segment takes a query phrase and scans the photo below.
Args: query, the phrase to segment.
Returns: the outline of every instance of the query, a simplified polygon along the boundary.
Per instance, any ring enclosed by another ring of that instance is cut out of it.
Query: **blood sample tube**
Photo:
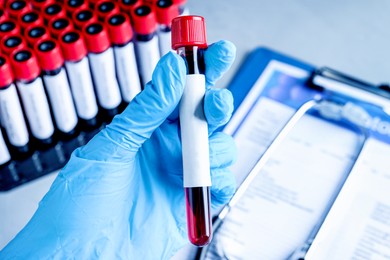
[[[157,63],[160,58],[158,39],[158,36],[156,35],[157,23],[155,14],[152,10],[150,6],[142,5],[134,10],[133,14],[134,30],[136,34],[136,40],[135,45],[136,49],[137,61],[142,83],[144,85],[152,79],[152,74]]]
[[[31,11],[29,11],[20,16],[19,15],[19,19],[18,23],[24,31],[27,27],[32,26],[44,25],[43,19],[37,11],[33,10]]]
[[[134,45],[132,40],[133,34],[129,19],[124,13],[118,13],[120,14],[115,14],[108,17],[106,23],[109,34],[114,51],[116,72],[122,95],[124,101],[128,103],[141,91],[141,87],[134,49]]]
[[[16,88],[14,84],[14,76],[9,62],[5,55],[0,55],[0,114],[2,126],[3,126],[8,137],[9,143],[14,147],[16,151],[24,153],[28,151],[29,136],[26,124],[17,92]]]
[[[15,35],[20,34],[20,29],[19,25],[15,23],[12,19],[6,18],[8,19],[6,19],[0,23],[0,38],[2,38],[7,35]]]
[[[197,16],[183,16],[175,18],[172,22],[172,48],[176,50],[179,55],[183,57],[187,65],[187,72],[186,83],[180,105],[180,120],[182,147],[183,165],[183,172],[185,192],[188,234],[191,243],[197,246],[203,246],[211,242],[212,232],[210,208],[210,188],[211,184],[208,139],[208,128],[203,109],[203,100],[205,92],[205,68],[203,52],[207,47],[205,25],[203,17]]]
[[[33,9],[39,12],[41,12],[43,10],[44,6],[48,5],[49,3],[53,3],[56,1],[54,0],[30,0],[31,6],[32,4]]]
[[[189,10],[186,6],[186,4],[187,0],[173,0],[173,3],[178,6],[179,11],[179,15],[187,15],[189,14]]]
[[[111,14],[119,13],[120,11],[119,6],[116,4],[117,3],[110,0],[101,0],[95,5],[95,9],[99,20],[102,22],[104,22],[106,17],[113,15]]]
[[[74,29],[74,28],[73,24],[69,18],[65,17],[61,17],[52,19],[49,24],[49,28],[50,32],[53,37],[53,38],[57,38],[62,34],[66,32]]]
[[[69,17],[72,17],[73,14],[76,10],[88,8],[88,1],[86,0],[66,0],[64,4],[64,5]]]
[[[162,56],[172,50],[171,43],[171,25],[172,19],[179,15],[178,6],[173,4],[172,0],[158,0],[156,4],[156,17],[157,15],[158,28],[157,32],[159,39],[160,55]]]
[[[11,63],[13,70],[15,73],[17,89],[20,95],[26,116],[33,136],[43,144],[48,144],[52,143],[52,138],[54,131],[54,126],[51,117],[49,105],[45,92],[42,80],[39,76],[40,72],[40,69],[38,65],[37,60],[32,50],[26,48],[12,53],[11,58]]]
[[[0,8],[0,23],[1,23],[8,18],[8,14],[3,10],[5,9]]]
[[[11,157],[8,149],[6,145],[2,134],[1,129],[0,130],[0,173],[1,173],[3,168],[7,166],[9,161],[11,160]]]
[[[21,49],[27,47],[27,44],[23,37],[20,35],[6,35],[8,36],[4,36],[0,43],[1,50],[2,50],[4,54],[6,54],[10,55],[13,51]]]
[[[87,51],[83,37],[78,31],[73,30],[63,34],[60,38],[60,44],[65,60],[65,65],[68,75],[72,92],[76,107],[77,113],[83,125],[87,127],[94,127],[97,123],[96,117],[98,112],[98,108],[91,75],[90,67],[88,62]]]
[[[66,17],[66,11],[63,6],[59,3],[57,2],[53,2],[55,3],[49,3],[44,6],[42,10],[42,12],[44,19],[48,22],[50,22],[53,18]]]
[[[31,27],[27,27],[24,34],[26,41],[27,39],[27,44],[31,47],[33,47],[37,41],[41,40],[42,39],[46,39],[50,38],[50,36],[47,28],[43,26],[29,26]]]
[[[87,9],[80,9],[76,11],[73,15],[73,20],[74,24],[77,29],[82,30],[82,29],[86,24],[93,23],[98,21],[97,16],[92,10],[85,8]]]
[[[83,31],[87,48],[89,52],[88,54],[94,83],[99,104],[104,109],[105,109],[109,118],[113,117],[118,111],[118,107],[121,102],[121,95],[118,83],[116,79],[115,63],[113,50],[110,46],[110,42],[108,34],[103,24],[98,22],[84,26]]]
[[[70,135],[74,133],[78,121],[66,72],[63,66],[64,62],[60,48],[56,41],[52,39],[38,41],[34,48],[35,52],[37,55],[38,61],[42,71],[43,79],[49,98],[53,113],[57,128],[63,133]]]
[[[8,2],[8,6],[7,10],[9,14],[10,17],[15,19],[17,20],[19,16],[29,11],[31,11],[31,7],[26,1],[22,0],[14,0]]]
[[[132,17],[131,16],[134,10],[142,4],[141,0],[119,0],[119,6],[122,12],[123,12],[130,16],[131,21],[132,19]]]

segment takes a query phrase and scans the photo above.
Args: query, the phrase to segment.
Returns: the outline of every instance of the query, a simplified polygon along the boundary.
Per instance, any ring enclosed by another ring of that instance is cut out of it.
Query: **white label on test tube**
[[[54,116],[57,127],[61,132],[67,133],[71,131],[75,128],[78,121],[74,105],[71,94],[70,88],[65,70],[64,68],[61,68],[59,73],[55,75],[44,75],[43,78],[53,111]]]
[[[138,57],[139,67],[143,85],[144,85],[149,82],[152,78],[152,74],[156,65],[160,58],[159,48],[158,41],[158,37],[155,35],[151,40],[147,41],[137,41],[136,44],[136,49]]]
[[[124,46],[115,46],[114,48],[116,71],[118,78],[119,83],[124,101],[128,103],[141,91],[141,86],[137,66],[133,42],[130,42]]]
[[[0,165],[1,165],[7,162],[11,159],[10,155],[5,143],[1,130],[0,131]]]
[[[21,106],[16,89],[15,85],[11,83],[11,85],[4,89],[0,90],[0,116],[2,124],[5,129],[10,143],[15,146],[20,147],[27,145],[29,138],[27,127],[24,119],[23,112]]]
[[[112,48],[108,48],[106,51],[97,54],[93,53],[88,54],[93,77],[99,103],[104,109],[113,109],[118,107],[121,101],[121,96],[117,80],[116,79],[115,67],[114,60],[114,56]]]
[[[172,46],[171,41],[171,31],[165,31],[159,30],[158,33],[159,43],[160,53],[162,57],[170,51],[173,51],[171,47]]]
[[[208,131],[208,126],[204,114],[203,106],[205,90],[205,76],[202,74],[192,74],[187,76],[186,83],[180,105],[180,120],[182,147],[183,159],[183,169],[184,187],[200,187],[211,186],[209,154]]]
[[[48,103],[41,78],[39,77],[34,80],[34,81],[27,84],[19,81],[16,84],[20,93],[25,112],[33,135],[35,137],[42,140],[50,138],[54,132],[54,128],[50,113],[50,111]]]
[[[73,96],[75,102],[76,108],[78,114],[81,119],[88,120],[92,119],[96,116],[98,112],[98,108],[97,104],[91,76],[90,69],[87,56],[83,58],[83,59],[77,62],[65,62],[65,66],[67,71]]]

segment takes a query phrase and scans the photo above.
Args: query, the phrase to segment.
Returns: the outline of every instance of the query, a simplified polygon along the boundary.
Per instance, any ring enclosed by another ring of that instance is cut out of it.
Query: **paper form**
[[[390,259],[390,198],[389,194],[390,186],[390,145],[374,139],[369,139],[366,144],[356,164],[327,217],[305,259]]]
[[[219,230],[215,234],[214,241],[205,259],[214,259],[219,256],[228,259],[285,259],[299,246],[304,242],[326,207],[327,203],[334,193],[335,189],[353,163],[359,142],[359,135],[351,131],[309,115],[302,118],[283,142],[263,169],[257,176],[238,203],[227,216]],[[238,176],[249,171],[276,134],[275,129],[279,130],[290,116],[294,110],[287,106],[267,98],[261,98],[234,136],[238,145],[239,159],[232,171]]]

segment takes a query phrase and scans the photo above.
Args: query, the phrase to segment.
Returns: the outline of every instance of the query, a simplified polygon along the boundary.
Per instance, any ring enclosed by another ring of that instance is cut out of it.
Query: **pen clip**
[[[314,71],[308,80],[308,86],[325,92],[325,91],[342,95],[372,104],[380,107],[388,113],[390,110],[390,86],[385,84],[379,85],[375,85],[353,77],[337,71],[327,67],[323,67]]]

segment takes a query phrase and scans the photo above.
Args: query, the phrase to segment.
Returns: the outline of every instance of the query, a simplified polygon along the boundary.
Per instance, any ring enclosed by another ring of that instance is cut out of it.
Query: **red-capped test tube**
[[[77,113],[82,123],[88,127],[94,127],[97,123],[96,117],[98,112],[98,108],[92,80],[90,68],[87,55],[87,51],[84,40],[79,32],[80,31],[72,30],[62,35],[60,39],[60,44],[65,60],[65,65],[68,75],[72,92],[76,107]]]
[[[45,92],[42,80],[39,76],[40,70],[35,54],[29,49],[26,48],[13,53],[11,57],[11,63],[13,70],[15,73],[17,89],[20,95],[26,116],[33,136],[43,144],[48,144],[52,143],[52,138],[54,131],[54,126],[51,117],[49,105]]]
[[[159,46],[158,41],[158,36],[156,35],[157,23],[155,14],[150,6],[142,5],[134,10],[132,17],[134,30],[136,34],[136,38],[135,47],[137,56],[138,66],[141,78],[142,85],[144,85],[152,79],[152,75],[156,65],[160,58]]]
[[[38,26],[33,26],[27,27],[24,34],[25,38],[26,39],[29,46],[33,47],[35,44],[37,42],[43,39],[47,39],[50,38],[50,35],[47,28],[46,27],[42,25]]]
[[[52,39],[38,41],[34,49],[36,54],[42,71],[43,79],[49,98],[57,128],[63,133],[70,135],[74,133],[78,121],[66,72],[64,66],[64,60],[59,45]]]
[[[17,50],[27,47],[27,44],[24,39],[21,35],[10,35],[6,36],[1,40],[0,45],[2,52],[9,55],[14,51]]]
[[[69,18],[65,17],[61,17],[52,19],[49,25],[49,29],[52,36],[57,39],[60,35],[66,32],[74,29],[73,23],[72,22]]]
[[[88,8],[88,1],[86,0],[66,0],[64,4],[67,11],[69,17],[72,17],[73,14],[76,10]]]
[[[10,19],[6,19],[0,23],[0,38],[2,38],[7,35],[11,35],[20,34],[20,29],[19,25],[14,22],[14,20]]]
[[[141,85],[138,72],[133,41],[132,42],[133,34],[129,19],[125,14],[119,13],[108,17],[106,22],[112,45],[113,45],[115,60],[116,72],[123,99],[125,102],[129,103],[141,90]]]
[[[97,15],[91,10],[86,8],[87,9],[80,9],[74,12],[73,15],[73,21],[75,25],[76,28],[82,30],[82,28],[86,25],[90,23],[93,23],[98,21]]]
[[[111,0],[102,0],[98,2],[95,7],[95,11],[97,14],[99,20],[103,22],[105,21],[106,17],[107,17],[120,12],[119,5],[118,7],[117,3]]]
[[[102,108],[106,110],[108,117],[110,118],[117,114],[119,106],[122,100],[119,86],[116,77],[115,63],[113,50],[111,46],[108,34],[106,29],[102,23],[97,22],[88,25],[83,28],[83,31],[87,48],[89,52],[88,54],[94,83],[99,104]]]
[[[119,0],[119,4],[120,10],[130,16],[130,19],[132,19],[132,15],[134,10],[142,4],[141,0]]]
[[[42,12],[44,19],[48,22],[50,22],[52,19],[62,17],[66,17],[66,11],[64,7],[59,3],[57,2],[53,2],[55,3],[49,3],[43,7]]]
[[[25,1],[23,0],[12,0],[14,1],[9,1],[8,5],[8,9],[7,9],[10,16],[11,17],[15,19],[18,19],[18,15],[19,16],[31,10],[31,6]]]
[[[29,11],[20,16],[19,17],[19,24],[23,30],[30,26],[37,26],[42,25],[44,24],[42,16],[36,11],[34,10],[30,10],[32,11]]]
[[[160,55],[162,56],[166,54],[170,51],[172,51],[171,38],[171,23],[173,19],[179,15],[178,6],[173,4],[172,0],[158,0],[156,4],[156,17],[157,15],[158,28],[157,32],[159,39]]]
[[[210,188],[211,184],[209,154],[208,135],[208,128],[203,109],[203,102],[205,91],[205,68],[203,51],[207,48],[205,24],[203,17],[199,16],[183,16],[175,18],[172,22],[172,47],[187,62],[187,71],[186,82],[183,95],[180,104],[180,120],[182,147],[183,165],[183,173],[185,192],[188,234],[191,243],[197,246],[203,246],[209,243],[212,237],[212,229],[210,209]]]
[[[14,76],[12,71],[11,66],[5,55],[0,55],[0,114],[2,126],[3,126],[8,137],[9,143],[14,147],[17,152],[21,152],[23,153],[28,151],[29,134],[27,128],[22,109],[16,88],[14,84]]]

